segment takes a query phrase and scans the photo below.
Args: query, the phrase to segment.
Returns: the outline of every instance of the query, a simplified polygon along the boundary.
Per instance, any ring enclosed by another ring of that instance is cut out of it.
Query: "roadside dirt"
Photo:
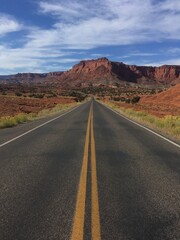
[[[132,108],[138,111],[144,111],[149,113],[158,117],[161,117],[169,115],[175,116],[180,115],[180,84],[175,85],[177,86],[172,87],[165,91],[157,94],[151,95],[146,96],[148,95],[141,96],[141,97],[140,101],[136,104],[131,104],[120,102],[113,101],[118,106],[126,108]]]
[[[0,117],[9,116],[14,116],[20,113],[37,113],[42,110],[45,109],[53,108],[54,107],[58,104],[67,104],[75,102],[75,98],[66,98],[62,97],[46,98],[42,99],[28,98],[21,97],[7,96],[0,96]]]

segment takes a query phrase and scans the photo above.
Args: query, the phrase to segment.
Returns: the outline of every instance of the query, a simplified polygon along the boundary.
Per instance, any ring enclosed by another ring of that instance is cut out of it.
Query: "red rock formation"
[[[58,77],[62,75],[64,73],[62,72],[49,72],[47,75],[47,77]]]
[[[169,84],[180,83],[180,66],[170,66],[166,65],[159,67],[138,66],[134,65],[127,65],[121,62],[112,62],[105,58],[99,58],[101,59],[93,60],[81,61],[81,62],[68,71],[64,72],[53,72],[46,74],[36,74],[32,73],[22,74],[18,74],[14,75],[9,78],[10,80],[14,80],[22,82],[25,81],[42,81],[46,83],[50,82],[56,84],[64,86],[67,85],[72,86],[76,85],[78,86],[92,84],[111,84],[125,82],[130,82],[142,84]]]
[[[38,82],[44,80],[47,76],[47,74],[30,73],[29,73],[17,73],[19,74],[12,75],[11,74],[7,80],[10,82],[17,83],[23,83],[36,82],[36,81]]]
[[[156,68],[155,69],[155,77],[158,81],[167,82],[167,83],[175,80],[180,80],[180,66],[171,66],[166,65]]]
[[[112,62],[105,58],[99,58],[101,59],[93,60],[82,61],[76,65],[70,70],[62,74],[59,79],[63,84],[68,84],[72,85],[82,83],[88,83],[111,84],[117,82],[132,82],[142,84],[169,84],[176,83],[180,82],[180,66],[167,66],[167,65],[159,67],[138,66],[134,65],[127,65],[121,62]]]
[[[179,115],[180,113],[180,84],[174,85],[176,86],[171,87],[165,91],[158,93],[154,95],[149,96],[145,96],[141,97],[139,104],[145,106],[150,109],[158,109],[157,112],[163,109],[166,109],[166,115]]]

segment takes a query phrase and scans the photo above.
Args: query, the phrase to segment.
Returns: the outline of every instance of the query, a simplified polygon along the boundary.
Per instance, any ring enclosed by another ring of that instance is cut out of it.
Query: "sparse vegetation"
[[[21,92],[15,92],[15,95],[19,97],[23,95],[22,94]]]
[[[68,94],[68,96],[73,97],[75,97],[77,102],[82,102],[80,101],[86,100],[84,99],[88,96],[84,93],[79,91],[72,90],[74,91],[69,91]]]
[[[111,100],[116,101],[128,103],[130,103],[134,104],[139,102],[140,98],[140,96],[135,96],[131,98],[125,97],[124,96],[122,97],[115,96],[114,98],[112,95]]]
[[[131,101],[134,105],[136,103],[139,102],[140,98],[140,97],[141,96],[136,96],[132,98]]]
[[[111,102],[105,102],[107,105],[124,115],[131,119],[136,121],[140,123],[156,130],[158,130],[165,134],[169,135],[169,136],[177,139],[180,140],[180,116],[170,116],[172,115],[161,117],[161,118],[150,114],[146,112],[142,111],[138,111],[133,109],[134,108],[127,108],[119,107],[115,104]]]
[[[4,117],[0,118],[0,128],[6,128],[15,126],[21,123],[23,123],[27,121],[28,119],[28,115],[26,114],[19,114],[13,117],[7,116],[9,117]]]
[[[36,94],[32,93],[34,94],[29,94],[29,97],[37,98],[41,99],[44,98],[45,94],[39,93]]]
[[[22,113],[12,117],[13,116],[1,117],[0,120],[0,129],[5,128],[7,128],[12,127],[25,122],[30,121],[41,118],[55,114],[62,112],[71,108],[77,105],[77,103],[73,102],[75,103],[65,104],[57,104],[54,108],[41,110],[39,113],[30,113],[28,114]]]

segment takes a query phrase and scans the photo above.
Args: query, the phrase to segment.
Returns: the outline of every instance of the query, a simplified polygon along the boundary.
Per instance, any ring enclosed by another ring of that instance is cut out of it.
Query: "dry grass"
[[[55,115],[53,114],[61,113],[77,105],[79,103],[73,102],[75,103],[65,104],[57,104],[54,108],[41,110],[39,113],[33,113],[27,114],[21,113],[15,116],[0,117],[0,129],[5,128],[7,128],[12,127],[25,122],[30,121],[41,118],[48,116]]]
[[[160,118],[160,117],[155,116],[143,111],[139,111],[135,110],[132,108],[126,108],[120,107],[115,104],[111,102],[105,102],[105,104],[112,108],[131,119],[136,121],[144,125],[153,129],[158,130],[166,135],[173,138],[174,139],[180,140],[180,116],[174,116],[168,115]]]

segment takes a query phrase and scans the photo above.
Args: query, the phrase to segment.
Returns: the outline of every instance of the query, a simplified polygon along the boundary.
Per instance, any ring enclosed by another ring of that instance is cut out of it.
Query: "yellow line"
[[[89,112],[87,128],[86,133],[85,143],[83,159],[82,167],[81,172],[77,198],[75,213],[72,232],[71,239],[72,240],[83,240],[84,228],[85,209],[86,195],[87,174],[88,160],[89,141],[90,135],[90,122],[91,120],[92,104]]]
[[[98,191],[97,180],[96,161],[95,142],[94,136],[93,121],[93,111],[92,109],[91,118],[91,184],[92,198],[91,202],[92,200],[91,220],[91,224],[92,240],[99,240],[101,239],[100,228],[100,223],[99,210]]]
[[[96,162],[95,141],[94,137],[93,118],[93,105],[91,105],[91,106],[88,118],[88,122],[87,126],[85,143],[83,159],[79,185],[78,190],[76,206],[74,219],[71,240],[83,240],[84,234],[84,226],[85,214],[86,194],[87,176],[88,160],[89,142],[90,136],[90,132],[91,134],[91,193],[92,200],[91,208],[92,206],[91,213],[91,224],[92,240],[101,240],[100,227],[99,207],[98,194],[97,177]]]

